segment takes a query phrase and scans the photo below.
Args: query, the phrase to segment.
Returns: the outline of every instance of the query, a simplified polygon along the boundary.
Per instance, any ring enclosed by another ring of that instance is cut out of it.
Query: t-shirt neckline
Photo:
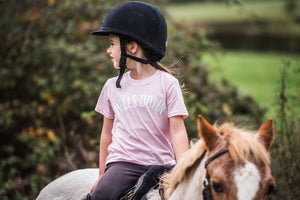
[[[127,73],[128,79],[129,84],[134,85],[141,85],[148,84],[148,83],[153,81],[158,75],[159,77],[160,71],[161,70],[156,70],[152,75],[144,79],[138,80],[132,78],[130,74],[130,71]]]

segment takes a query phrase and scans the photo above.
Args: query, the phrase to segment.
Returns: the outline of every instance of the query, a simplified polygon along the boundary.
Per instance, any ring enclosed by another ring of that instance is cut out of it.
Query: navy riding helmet
[[[154,65],[153,63],[157,62],[165,56],[167,41],[167,27],[165,19],[163,15],[158,8],[152,5],[147,3],[131,1],[121,4],[113,9],[107,16],[104,21],[103,26],[97,31],[90,33],[93,35],[102,35],[106,36],[110,34],[114,34],[120,36],[121,56],[119,64],[120,68],[120,73],[116,85],[119,88],[121,88],[120,83],[121,79],[126,68],[126,58],[128,57],[141,63]],[[155,56],[158,60],[144,60],[144,59],[129,55],[126,52],[125,44],[125,40],[130,41],[134,41],[138,43],[141,47],[151,55]]]

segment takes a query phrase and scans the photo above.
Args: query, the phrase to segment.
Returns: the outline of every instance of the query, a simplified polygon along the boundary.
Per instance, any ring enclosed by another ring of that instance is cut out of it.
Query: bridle
[[[204,187],[203,191],[202,192],[203,196],[203,200],[213,200],[210,185],[210,177],[206,169],[206,177],[203,183]],[[214,160],[219,157],[229,152],[229,150],[230,149],[226,148],[222,150],[221,150],[210,157],[206,160],[205,165],[205,170],[209,164]],[[163,185],[161,181],[159,184],[159,194],[161,198],[161,200],[165,200],[164,195],[164,193],[162,185]]]
[[[210,181],[210,177],[206,169],[206,176],[203,183],[204,188],[202,192],[203,196],[203,200],[213,200],[212,194],[211,192]],[[205,170],[209,164],[214,160],[219,157],[229,152],[229,150],[230,149],[226,148],[222,150],[221,150],[210,157],[206,160],[205,165]]]

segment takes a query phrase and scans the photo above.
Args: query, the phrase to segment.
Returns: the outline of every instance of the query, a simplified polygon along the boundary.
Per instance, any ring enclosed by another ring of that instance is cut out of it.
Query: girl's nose
[[[110,46],[107,50],[107,53],[110,54],[111,53],[111,49]]]

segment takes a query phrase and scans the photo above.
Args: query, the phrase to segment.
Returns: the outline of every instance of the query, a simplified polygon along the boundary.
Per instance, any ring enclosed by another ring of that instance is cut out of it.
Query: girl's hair
[[[175,76],[175,73],[173,71],[166,67],[162,65],[159,61],[158,56],[150,54],[147,50],[147,48],[139,43],[138,44],[141,48],[146,59],[146,60],[151,61],[152,61],[153,67],[159,70],[164,71]],[[126,45],[133,41],[133,42],[137,42],[136,41],[127,37],[122,36],[124,37],[122,38],[126,41],[125,42]]]
[[[164,71],[168,73],[173,75],[173,72],[168,68],[164,66],[158,61],[159,59],[158,60],[157,56],[152,55],[147,52],[147,51],[142,48],[143,50],[144,56],[145,56],[147,60],[154,61],[153,63],[153,67],[159,70]]]
[[[140,44],[139,45],[141,48],[146,59],[150,61],[153,61],[152,64],[153,67],[157,69],[168,73],[176,77],[178,77],[179,73],[178,70],[174,70],[174,66],[173,64],[171,68],[167,67],[166,67],[159,62],[158,56],[150,54],[147,50],[145,50],[147,49]],[[184,84],[181,84],[181,88],[183,95],[187,95],[188,93],[186,89]],[[130,41],[134,41],[135,40],[125,39],[125,43],[126,45],[130,43]]]
[[[175,73],[174,66],[173,64],[171,68],[166,67],[159,62],[157,57],[148,53],[145,49],[144,50],[142,46],[142,48],[143,52],[145,57],[147,58],[145,59],[152,61],[156,61],[154,62],[153,63],[153,67],[157,69],[168,73],[176,77],[180,76],[179,75],[179,73],[177,69]],[[183,95],[187,95],[188,93],[186,89],[184,84],[181,84],[181,88]]]

